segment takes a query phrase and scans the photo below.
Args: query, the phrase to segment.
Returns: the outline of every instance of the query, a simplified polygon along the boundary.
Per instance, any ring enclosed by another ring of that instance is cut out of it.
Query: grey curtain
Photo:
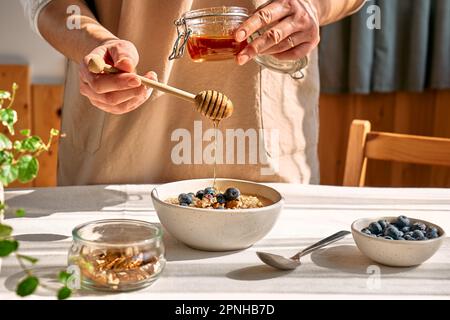
[[[355,93],[388,92],[404,90],[409,91],[422,91],[427,88],[440,89],[450,88],[450,0],[373,0],[367,2],[365,6],[356,14],[337,23],[322,28],[322,41],[320,47],[320,64],[322,88],[322,92],[331,93],[343,93],[348,92]],[[381,18],[381,29],[370,30],[367,26],[367,22],[371,15],[368,11],[370,5],[376,5],[380,8]]]

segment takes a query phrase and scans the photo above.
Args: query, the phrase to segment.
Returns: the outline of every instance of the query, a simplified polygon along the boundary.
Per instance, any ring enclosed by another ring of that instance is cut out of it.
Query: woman
[[[319,42],[319,26],[338,20],[358,10],[363,4],[364,0],[275,0],[268,3],[256,0],[190,0],[170,1],[148,0],[97,0],[93,1],[71,0],[22,0],[37,31],[53,46],[68,58],[62,128],[67,137],[60,142],[58,177],[60,185],[127,183],[158,183],[173,180],[207,177],[212,177],[211,144],[211,124],[194,111],[192,105],[169,95],[147,90],[135,76],[135,72],[194,93],[207,89],[219,90],[231,98],[235,106],[235,114],[220,125],[216,172],[219,176],[261,181],[308,183],[319,183],[319,175],[317,154],[319,81],[316,46]],[[244,41],[254,32],[273,23],[263,36],[245,47],[234,61],[207,63],[194,63],[187,57],[174,61],[167,60],[177,36],[173,21],[187,11],[212,6],[242,6],[254,13],[236,32],[235,37],[238,42]],[[290,76],[263,69],[252,61],[258,54],[270,54],[280,59],[298,59],[308,55],[310,63],[303,81],[292,80]],[[113,75],[94,75],[88,72],[87,63],[93,54],[108,56],[112,64],[125,73]]]

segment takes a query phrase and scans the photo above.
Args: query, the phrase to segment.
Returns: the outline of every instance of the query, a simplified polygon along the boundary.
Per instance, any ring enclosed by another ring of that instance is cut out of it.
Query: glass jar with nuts
[[[73,231],[73,242],[69,254],[69,265],[75,267],[79,274],[82,287],[90,289],[108,291],[127,291],[140,289],[149,285],[158,278],[165,265],[164,250],[162,239],[162,231],[159,226],[147,222],[135,220],[117,219],[119,220],[104,220],[87,223],[76,227]]]

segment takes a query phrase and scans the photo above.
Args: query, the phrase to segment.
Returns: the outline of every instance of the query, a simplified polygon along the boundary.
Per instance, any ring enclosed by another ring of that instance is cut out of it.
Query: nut
[[[137,247],[126,247],[122,249],[111,248],[103,249],[93,249],[85,246],[81,249],[78,263],[82,275],[101,286],[107,286],[115,290],[119,290],[121,285],[133,283],[148,279],[160,270],[159,258],[153,252],[149,252]]]

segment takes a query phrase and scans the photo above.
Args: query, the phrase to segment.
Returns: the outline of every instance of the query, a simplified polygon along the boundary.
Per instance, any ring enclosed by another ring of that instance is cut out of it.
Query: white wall
[[[47,43],[30,29],[28,22],[25,16],[19,0],[0,0],[0,64],[26,64],[31,65],[32,83],[62,84],[64,77],[65,61],[64,57],[55,50]]]

